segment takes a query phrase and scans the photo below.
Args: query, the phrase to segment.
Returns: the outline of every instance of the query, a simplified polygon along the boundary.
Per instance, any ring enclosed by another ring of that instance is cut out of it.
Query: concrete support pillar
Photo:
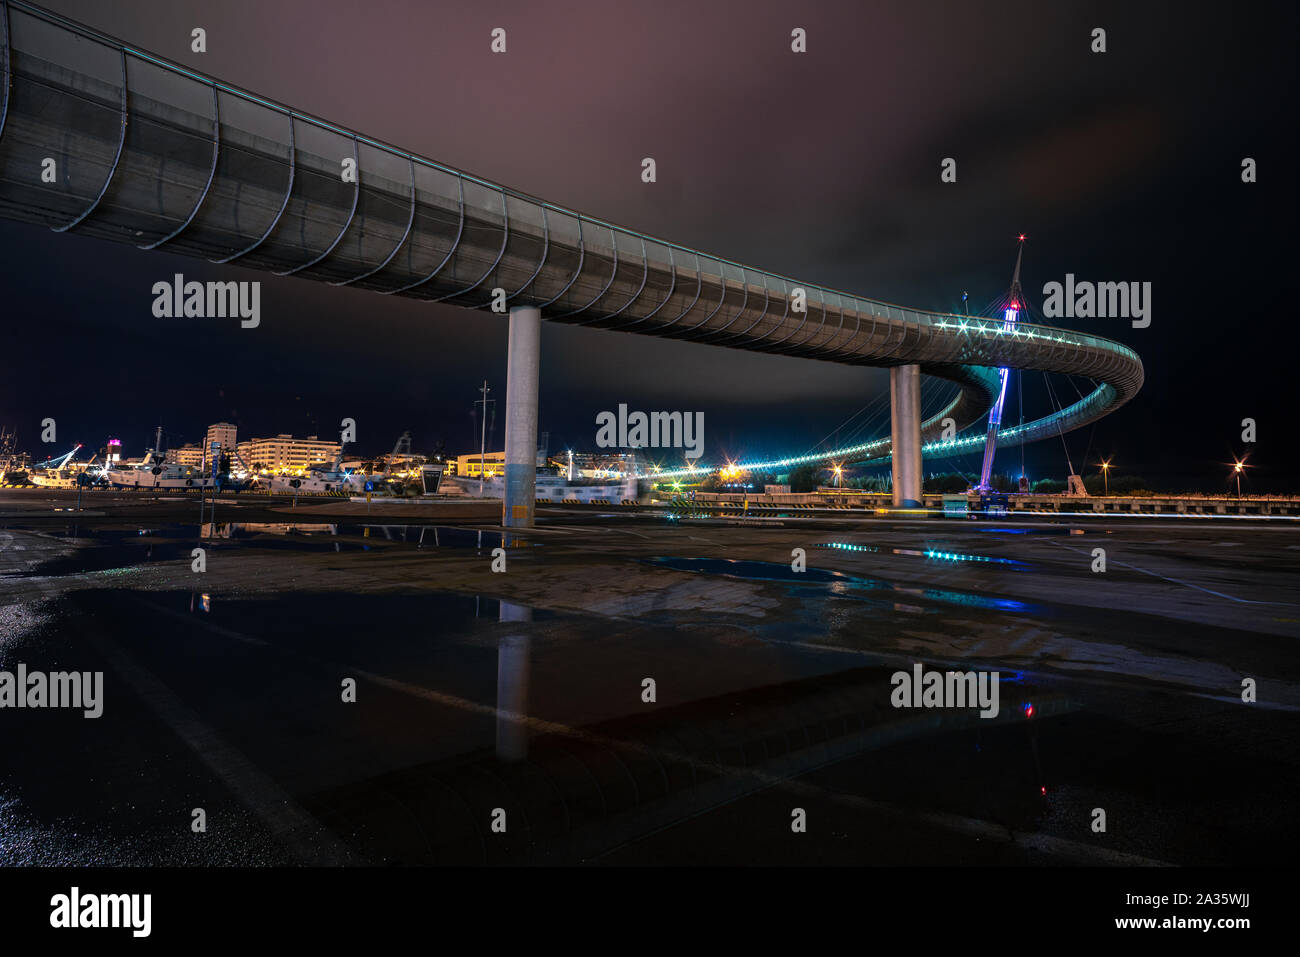
[[[538,397],[541,313],[537,307],[514,307],[510,310],[509,327],[505,437],[505,477],[502,525],[514,528],[527,528],[534,526],[536,459],[538,428]]]
[[[920,371],[918,364],[890,367],[891,404],[892,478],[893,495],[892,502],[895,507],[921,507],[922,499]]]

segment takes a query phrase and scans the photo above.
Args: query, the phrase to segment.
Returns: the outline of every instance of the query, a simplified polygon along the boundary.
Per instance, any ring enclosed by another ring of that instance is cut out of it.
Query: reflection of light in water
[[[839,589],[838,593],[846,594],[855,586],[881,587],[881,583],[834,571],[810,568],[798,573],[786,564],[748,560],[703,558],[691,558],[658,556],[641,560],[654,564],[666,566],[679,571],[714,574],[748,580],[781,582],[802,585],[830,586]]]
[[[894,586],[896,591],[944,602],[966,606],[1015,611],[1029,610],[1031,606],[1015,600],[986,597],[969,593],[931,588],[910,588],[902,586]]]
[[[793,571],[785,564],[732,559],[689,558],[657,556],[640,561],[689,572],[717,574],[727,577],[750,580],[781,582],[797,586],[824,587],[836,596],[858,599],[863,591],[888,591],[956,605],[1006,611],[1037,610],[1036,606],[1009,599],[985,597],[981,595],[944,589],[909,587],[834,571],[810,568],[801,573]]]
[[[880,548],[876,546],[864,545],[858,545],[840,542],[814,544],[812,547],[819,548],[831,548],[841,550],[856,552],[879,552]]]
[[[941,551],[934,549],[929,549],[924,553],[927,558],[936,558],[951,561],[995,563],[1019,566],[1025,564],[1015,560],[985,556],[981,556]]]
[[[1030,534],[1043,535],[1067,535],[1067,530],[1059,528],[979,528],[978,531],[988,534],[1026,535]],[[1086,530],[1078,528],[1069,528],[1068,535],[1084,535]]]
[[[236,538],[247,534],[294,535],[310,535],[317,533],[338,534],[337,525],[330,523],[274,523],[242,522],[204,522],[201,527],[201,537]]]
[[[1016,560],[943,551],[931,548],[923,551],[911,549],[891,548],[887,550],[896,555],[931,558],[949,561],[995,563],[1022,567],[1025,563]],[[879,553],[883,549],[877,546],[861,545],[841,542],[817,543],[813,547],[834,549],[853,552],[864,552]]]
[[[936,589],[927,589],[922,593],[925,597],[950,603],[985,608],[1014,611],[1024,611],[1029,607],[1021,602],[1008,599],[989,598],[965,593]]]

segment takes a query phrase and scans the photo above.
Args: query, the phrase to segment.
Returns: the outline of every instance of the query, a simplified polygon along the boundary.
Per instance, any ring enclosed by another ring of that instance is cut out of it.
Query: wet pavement
[[[199,527],[196,503],[138,503],[96,515],[6,510],[0,494],[0,670],[104,672],[103,716],[89,720],[75,709],[0,708],[0,863],[255,864],[303,863],[910,864],[1255,864],[1287,861],[1300,842],[1292,811],[1300,783],[1299,529],[1196,521],[1021,520],[996,523],[804,515],[758,522],[579,509],[542,510],[538,529],[522,538],[488,525],[285,518],[264,508]],[[896,707],[893,676],[916,667],[999,673],[996,717],[968,707]],[[1258,700],[1242,702],[1242,679],[1253,680]],[[192,829],[196,807],[206,814],[206,831]]]

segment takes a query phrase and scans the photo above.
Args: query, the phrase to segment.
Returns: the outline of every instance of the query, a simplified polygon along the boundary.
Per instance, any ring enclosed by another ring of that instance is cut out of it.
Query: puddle
[[[809,568],[803,572],[795,572],[788,564],[728,559],[690,558],[658,556],[644,561],[681,571],[710,574],[745,580],[768,581],[807,587],[824,586],[837,596],[870,601],[860,593],[876,591],[918,597],[941,603],[1003,611],[1021,612],[1046,615],[1047,609],[1012,599],[990,597],[956,590],[930,587],[911,588],[876,579],[872,579],[829,570]]]
[[[287,794],[364,864],[805,864],[1116,864],[1122,852],[1182,864],[1281,863],[1300,837],[1289,799],[1297,787],[1290,717],[1173,694],[1136,682],[1115,685],[970,661],[961,650],[889,663],[866,658],[841,663],[791,645],[786,621],[775,654],[716,630],[662,634],[579,615],[530,612],[563,627],[512,630],[528,609],[473,595],[301,593],[236,598],[200,591],[133,593],[107,587],[70,595],[42,613],[48,620],[0,621],[23,630],[22,661],[48,669],[100,629],[121,660],[148,672],[207,732]],[[52,720],[40,710],[14,710],[6,719],[16,741],[0,774],[0,864],[223,865],[302,863],[253,817],[245,820],[215,775],[154,712],[153,700],[117,682],[100,723]],[[663,557],[659,566],[833,592],[861,602],[863,593],[977,598],[817,569],[796,576],[780,563]],[[893,700],[894,675],[922,665],[932,671],[998,670],[998,716],[983,720],[974,708]],[[755,780],[795,780],[818,842],[753,842],[752,835],[789,816],[789,790],[754,786]],[[224,825],[201,837],[177,836],[176,811],[202,804]],[[485,842],[482,808],[504,807],[527,826]],[[861,606],[809,601],[809,635],[845,608],[860,621]],[[662,679],[658,706],[647,709],[636,694],[648,659]],[[1087,825],[1099,805],[1123,822],[1104,843],[1093,840]],[[883,628],[861,644],[897,660],[899,631]],[[543,723],[512,739],[519,714]],[[75,667],[103,667],[78,649]],[[347,678],[355,678],[356,698],[343,698]]]
[[[246,546],[261,550],[303,552],[367,552],[378,546],[404,545],[417,549],[445,548],[490,550],[503,544],[502,532],[440,526],[306,523],[215,522],[200,526],[176,523],[157,527],[135,526],[85,528],[73,525],[57,529],[39,528],[41,535],[77,542],[73,553],[49,560],[16,576],[21,577],[49,576],[130,570],[142,563],[187,559],[201,536],[204,547]],[[508,546],[540,545],[516,537],[503,543]],[[12,527],[37,531],[29,526],[16,525]]]
[[[975,531],[987,534],[1030,535],[1041,535],[1060,536],[1081,535],[1085,533],[1083,529],[1053,526],[1044,528],[1040,527],[1012,528],[976,528]]]
[[[740,511],[726,512],[697,511],[665,514],[663,520],[669,524],[681,524],[706,520],[711,522],[715,520],[733,522],[746,520],[770,524],[770,520],[779,519],[808,518],[817,514],[811,511],[797,512],[775,512],[759,510],[752,510],[747,512]]]
[[[139,570],[135,566],[143,562],[177,560],[188,557],[194,545],[194,527],[190,526],[186,540],[158,540],[158,529],[123,529],[101,530],[78,535],[75,530],[42,530],[43,534],[58,538],[74,539],[83,544],[70,554],[49,559],[26,571],[12,573],[17,578],[54,576],[87,573],[126,573]]]
[[[355,636],[373,630],[377,613],[394,621],[431,622],[430,635],[457,632],[473,621],[542,621],[561,617],[557,612],[481,595],[465,595],[447,592],[387,596],[382,600],[362,600],[354,595],[289,593],[280,595],[230,598],[196,591],[185,596],[186,610],[243,632],[256,633],[267,622],[294,622],[296,633],[310,636],[312,644],[324,647],[330,642],[321,640],[329,632],[346,639],[340,647],[351,648]]]
[[[338,525],[339,533],[410,544],[423,548],[494,548],[502,545],[502,533],[461,527],[413,525],[372,524]]]
[[[261,536],[279,536],[298,544],[305,538],[321,539],[343,537],[409,544],[421,548],[492,548],[502,545],[502,535],[498,532],[445,526],[401,524],[347,523],[339,524],[221,522],[204,526],[205,537],[230,539],[249,538]]]
[[[803,572],[795,572],[786,564],[726,559],[706,559],[663,557],[655,557],[647,561],[682,571],[707,572],[733,578],[806,584],[818,584],[837,583],[866,585],[870,587],[883,587],[882,583],[838,572],[809,568]]]

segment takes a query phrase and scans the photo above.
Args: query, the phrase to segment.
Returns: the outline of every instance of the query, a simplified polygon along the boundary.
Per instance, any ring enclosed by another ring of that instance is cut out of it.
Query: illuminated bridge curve
[[[0,216],[84,235],[382,293],[487,310],[498,287],[512,307],[535,307],[546,320],[855,365],[910,366],[961,385],[954,401],[920,426],[922,440],[936,440],[947,415],[962,429],[986,416],[996,396],[998,367],[1037,370],[1092,378],[1100,385],[1074,405],[1001,434],[1003,445],[1032,441],[1088,424],[1132,398],[1144,381],[1139,356],[1119,343],[1082,333],[1022,323],[1008,332],[1002,322],[900,307],[742,265],[666,242],[524,195],[195,73],[20,0],[0,0],[4,85],[0,111]],[[984,441],[976,436],[925,445],[928,456],[971,451]],[[862,459],[889,455],[890,438],[861,447]],[[42,179],[45,159],[55,160],[53,182]],[[807,310],[795,312],[796,289],[806,294]],[[355,179],[341,175],[346,160],[355,164]]]

